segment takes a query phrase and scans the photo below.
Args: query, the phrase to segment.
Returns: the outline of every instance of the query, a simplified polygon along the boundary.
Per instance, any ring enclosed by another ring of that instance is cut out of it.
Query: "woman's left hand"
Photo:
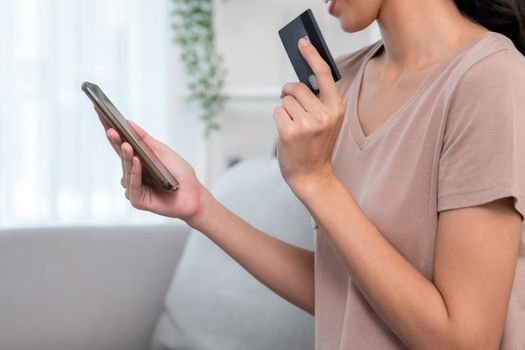
[[[278,135],[277,151],[279,163],[282,175],[294,193],[301,199],[308,194],[316,191],[326,181],[335,177],[332,166],[332,154],[341,126],[344,114],[344,109],[342,98],[334,81],[329,65],[324,61],[315,48],[307,39],[301,39],[298,45],[303,56],[310,66],[316,76],[320,93],[317,97],[304,83],[288,83],[283,86],[281,95],[282,103],[274,109],[274,119],[277,125]]]

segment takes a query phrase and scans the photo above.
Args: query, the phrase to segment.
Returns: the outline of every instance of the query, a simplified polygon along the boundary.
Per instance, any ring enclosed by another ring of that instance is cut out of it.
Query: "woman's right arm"
[[[179,189],[172,193],[158,191],[147,184],[152,181],[147,172],[143,172],[140,160],[134,155],[132,147],[127,143],[122,141],[115,129],[111,128],[99,113],[100,119],[106,130],[107,137],[121,159],[123,174],[121,184],[126,189],[125,196],[135,208],[154,212],[162,215],[181,219],[204,234],[228,254],[263,284],[285,299],[313,315],[314,311],[314,252],[289,244],[255,228],[233,213],[216,200],[210,192],[197,180],[194,170],[189,164],[166,145],[153,138],[133,122],[129,122],[139,136],[155,153],[164,164],[176,177],[180,185]]]

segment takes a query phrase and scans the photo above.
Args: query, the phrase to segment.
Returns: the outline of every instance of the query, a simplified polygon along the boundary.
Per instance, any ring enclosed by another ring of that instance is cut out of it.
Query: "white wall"
[[[226,91],[231,98],[224,111],[219,117],[222,128],[207,140],[202,139],[202,127],[191,118],[185,117],[177,121],[179,140],[192,138],[191,147],[186,143],[180,153],[193,163],[200,178],[207,184],[212,184],[227,167],[230,160],[239,158],[268,157],[272,155],[276,134],[272,116],[273,108],[280,103],[279,96],[281,87],[285,82],[297,80],[278,35],[278,30],[295,17],[308,8],[312,9],[330,49],[334,57],[353,51],[378,39],[379,35],[375,26],[359,33],[350,34],[343,32],[337,19],[327,14],[327,6],[320,0],[216,0],[216,22],[218,51],[224,56],[227,72]]]

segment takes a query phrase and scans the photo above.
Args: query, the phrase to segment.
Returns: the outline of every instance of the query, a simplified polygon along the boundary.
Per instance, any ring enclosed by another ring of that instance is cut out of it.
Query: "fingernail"
[[[306,35],[305,37],[303,37],[299,40],[299,44],[301,47],[305,47],[309,45],[310,43],[309,39]]]

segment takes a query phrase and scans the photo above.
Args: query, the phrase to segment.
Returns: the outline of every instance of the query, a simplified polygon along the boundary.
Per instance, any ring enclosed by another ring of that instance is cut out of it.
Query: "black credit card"
[[[334,81],[340,80],[340,73],[330,52],[322,35],[311,9],[308,9],[281,29],[279,31],[279,35],[294,69],[300,81],[308,86],[315,94],[319,94],[317,80],[312,70],[299,51],[298,44],[299,39],[306,36],[309,40],[318,51],[322,58],[327,62],[330,67]]]

